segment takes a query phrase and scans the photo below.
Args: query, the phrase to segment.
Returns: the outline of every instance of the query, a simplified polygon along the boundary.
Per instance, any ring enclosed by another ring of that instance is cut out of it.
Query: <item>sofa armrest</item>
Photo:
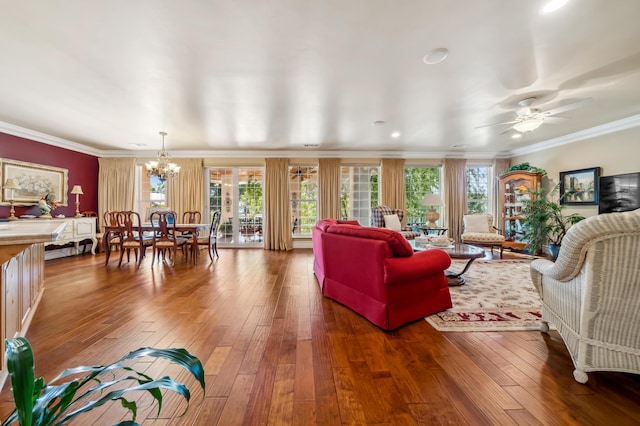
[[[384,283],[389,284],[400,283],[409,281],[444,272],[451,265],[451,260],[448,254],[442,250],[436,249],[430,249],[414,253],[411,257],[392,257],[385,259],[384,268]]]

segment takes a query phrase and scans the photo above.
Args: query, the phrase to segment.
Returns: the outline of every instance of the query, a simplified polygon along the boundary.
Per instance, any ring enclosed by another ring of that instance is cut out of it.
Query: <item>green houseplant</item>
[[[13,398],[16,408],[2,423],[3,426],[13,424],[17,419],[19,426],[32,426],[61,425],[92,409],[113,401],[119,401],[122,407],[131,413],[132,419],[118,423],[118,425],[139,425],[135,422],[138,407],[136,401],[127,399],[131,395],[141,395],[140,391],[145,391],[153,397],[158,406],[157,414],[161,412],[163,397],[162,390],[170,390],[182,396],[187,402],[186,412],[191,395],[187,386],[167,376],[156,379],[123,364],[124,361],[142,357],[164,358],[186,369],[199,383],[204,393],[205,388],[204,371],[200,361],[184,349],[170,349],[140,348],[124,356],[112,364],[101,366],[83,366],[67,369],[46,385],[42,377],[35,379],[34,358],[31,346],[25,337],[6,339],[7,355],[7,367],[11,381]],[[60,379],[74,375],[72,380],[60,383]]]
[[[568,215],[563,215],[563,210],[564,206],[555,201],[550,200],[547,196],[555,193],[559,187],[557,185],[548,195],[543,188],[538,191],[530,191],[531,197],[523,202],[524,228],[525,232],[524,236],[527,241],[527,249],[532,253],[536,253],[544,244],[548,244],[549,252],[554,261],[558,254],[561,243],[570,226],[584,219],[584,217],[575,213]]]

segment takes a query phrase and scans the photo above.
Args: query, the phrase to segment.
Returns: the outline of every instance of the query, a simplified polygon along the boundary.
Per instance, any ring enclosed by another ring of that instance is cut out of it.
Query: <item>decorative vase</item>
[[[561,246],[559,245],[553,244],[549,244],[548,246],[548,250],[551,257],[554,261],[557,260]]]

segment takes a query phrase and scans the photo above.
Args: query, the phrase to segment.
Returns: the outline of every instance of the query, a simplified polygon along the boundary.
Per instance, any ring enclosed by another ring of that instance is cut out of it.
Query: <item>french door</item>
[[[263,247],[263,199],[264,169],[259,167],[221,167],[209,169],[209,192],[210,220],[215,210],[221,210],[221,222],[218,232],[218,245],[222,247]]]

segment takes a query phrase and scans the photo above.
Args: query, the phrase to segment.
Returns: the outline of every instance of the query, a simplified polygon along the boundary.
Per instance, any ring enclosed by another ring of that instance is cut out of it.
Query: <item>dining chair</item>
[[[199,211],[184,211],[182,219],[182,223],[188,223],[190,224],[201,223],[201,212]]]
[[[213,261],[213,255],[219,257],[217,250],[217,241],[218,229],[220,225],[221,215],[221,211],[215,211],[212,216],[211,225],[209,231],[209,235],[205,237],[206,236],[199,237],[197,241],[198,246],[207,246],[207,250],[209,254],[210,260]]]
[[[150,219],[153,229],[153,252],[152,267],[154,263],[156,256],[162,256],[162,260],[166,263],[166,252],[170,252],[169,257],[174,264],[178,248],[184,246],[188,240],[177,235],[176,230],[176,213],[172,211],[157,211],[150,214]]]
[[[105,265],[109,262],[110,254],[113,249],[118,250],[120,246],[121,238],[121,234],[120,230],[112,230],[107,233],[106,229],[102,236],[103,246],[106,252]],[[105,227],[118,227],[118,211],[107,211],[103,214],[103,218]],[[107,237],[108,241],[103,241]]]
[[[139,213],[132,211],[122,211],[117,213],[117,224],[120,229],[120,255],[118,267],[120,267],[126,249],[127,255],[127,261],[129,261],[130,250],[134,250],[137,266],[139,267],[146,252],[146,248],[152,245],[153,239],[149,237],[145,237],[143,232],[141,220]]]

